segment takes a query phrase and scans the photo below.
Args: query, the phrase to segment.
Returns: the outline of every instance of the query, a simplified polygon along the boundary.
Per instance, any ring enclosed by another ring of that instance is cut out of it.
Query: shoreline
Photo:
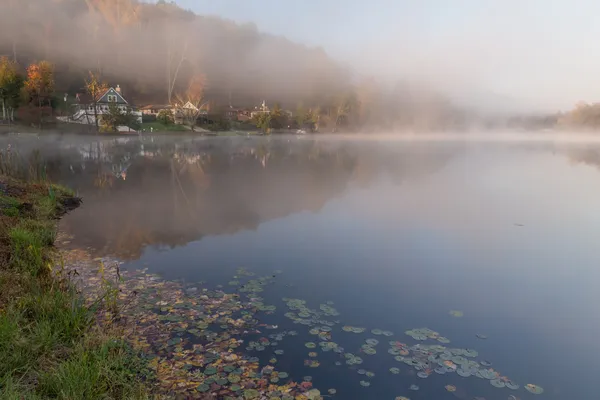
[[[282,400],[321,400],[321,393],[308,382],[294,383],[286,372],[277,370],[275,358],[265,366],[242,350],[244,336],[260,334],[260,312],[271,313],[272,309],[252,297],[271,277],[251,278],[252,273],[239,272],[248,276],[250,292],[238,294],[236,290],[210,290],[197,284],[168,281],[146,271],[121,270],[119,261],[109,257],[95,258],[86,250],[61,248],[60,243],[70,239],[67,234],[59,230],[59,218],[82,203],[70,190],[47,182],[25,182],[6,177],[0,177],[4,262],[0,268],[0,363],[0,399],[125,399],[130,400],[191,398],[205,400],[278,398]],[[296,332],[278,332],[281,338]]]
[[[1,176],[1,225],[0,304],[0,375],[0,399],[99,399],[103,398],[126,399],[150,399],[141,374],[143,362],[134,351],[111,327],[97,325],[95,316],[100,305],[86,306],[71,281],[71,275],[64,270],[64,261],[54,245],[58,230],[57,221],[62,215],[78,207],[81,202],[70,190],[47,182],[25,182]]]

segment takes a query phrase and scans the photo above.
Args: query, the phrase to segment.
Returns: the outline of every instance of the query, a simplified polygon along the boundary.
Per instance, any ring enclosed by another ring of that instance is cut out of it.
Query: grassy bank
[[[0,177],[0,400],[57,399],[143,399],[148,398],[139,374],[145,365],[110,327],[99,327],[95,318],[99,305],[87,307],[67,277],[51,268],[58,256],[53,246],[57,231],[57,218],[69,209],[77,206],[80,202],[66,189],[45,183],[25,183]]]

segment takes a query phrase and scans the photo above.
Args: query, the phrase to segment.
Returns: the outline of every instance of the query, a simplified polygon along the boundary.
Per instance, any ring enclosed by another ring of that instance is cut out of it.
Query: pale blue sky
[[[515,97],[544,107],[565,108],[580,100],[600,102],[600,46],[596,45],[600,34],[600,0],[381,0],[359,1],[329,0],[178,0],[177,3],[198,13],[215,15],[241,22],[254,22],[261,31],[283,35],[293,40],[313,45],[322,45],[329,53],[362,69],[383,76],[401,75],[427,81],[450,90],[480,91],[487,90]]]

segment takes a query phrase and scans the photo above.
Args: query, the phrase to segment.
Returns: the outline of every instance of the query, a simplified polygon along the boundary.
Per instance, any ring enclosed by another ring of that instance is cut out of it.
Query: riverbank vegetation
[[[102,304],[86,305],[70,280],[70,275],[53,267],[58,256],[53,246],[57,233],[57,219],[61,214],[78,205],[80,201],[68,189],[45,182],[25,183],[2,175],[0,182],[0,398],[10,400],[63,399],[143,399],[148,397],[138,374],[145,367],[141,361],[119,336],[117,331],[109,326],[100,327],[96,322],[96,313]]]

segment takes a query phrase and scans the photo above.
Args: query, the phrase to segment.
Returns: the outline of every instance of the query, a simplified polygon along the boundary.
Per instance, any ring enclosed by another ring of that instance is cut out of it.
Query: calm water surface
[[[227,285],[240,266],[261,275],[283,271],[263,293],[266,303],[277,305],[277,312],[263,321],[299,331],[299,336],[287,338],[277,347],[286,351],[277,366],[297,380],[308,374],[319,389],[336,388],[340,399],[394,399],[397,395],[418,399],[482,398],[505,400],[512,394],[521,399],[597,399],[594,379],[600,370],[600,319],[597,308],[600,303],[600,170],[600,147],[590,145],[495,143],[432,143],[345,141],[329,139],[158,138],[82,141],[75,146],[46,146],[49,177],[77,189],[84,199],[83,206],[62,220],[63,229],[76,237],[70,245],[90,247],[99,255],[114,255],[125,261],[125,268],[148,268],[169,280],[204,281],[208,286]],[[474,348],[499,371],[521,385],[520,390],[496,389],[486,380],[449,374],[420,379],[409,368],[386,353],[391,339],[414,343],[403,331],[426,326],[449,338],[453,347]],[[375,373],[368,388],[360,387],[359,381],[366,378],[344,364],[335,367],[336,354],[323,353],[320,368],[305,368],[306,341],[319,341],[303,327],[282,316],[287,310],[282,297],[305,299],[310,309],[330,300],[341,314],[332,339],[355,354],[369,334],[342,333],[341,324],[394,331],[394,338],[379,337],[376,356],[364,355],[361,367]],[[522,389],[527,382],[541,385],[546,392],[538,397]],[[449,315],[450,309],[464,311],[462,319]],[[447,383],[459,388],[454,394],[445,391]],[[402,374],[391,375],[389,367],[400,367]],[[412,383],[421,386],[419,391],[407,390]],[[488,340],[477,340],[476,334],[487,334]],[[265,363],[271,355],[256,353]]]

